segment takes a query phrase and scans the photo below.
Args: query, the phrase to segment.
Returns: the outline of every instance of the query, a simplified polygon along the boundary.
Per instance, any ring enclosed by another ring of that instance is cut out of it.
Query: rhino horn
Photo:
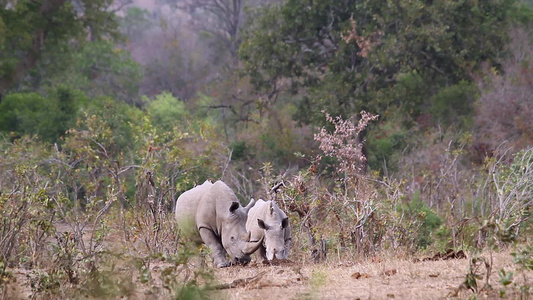
[[[253,253],[257,251],[262,244],[263,240],[263,238],[261,238],[261,239],[257,241],[247,242],[245,248],[243,249],[243,253],[247,255],[251,255]]]

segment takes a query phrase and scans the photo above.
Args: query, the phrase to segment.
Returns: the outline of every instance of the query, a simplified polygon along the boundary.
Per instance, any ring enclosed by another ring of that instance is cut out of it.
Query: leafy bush
[[[500,297],[507,297],[526,298],[526,300],[533,290],[533,284],[526,275],[529,272],[533,271],[533,246],[527,245],[524,247],[517,247],[515,251],[511,253],[515,269],[514,271],[506,271],[502,269],[498,271],[499,280],[503,287],[500,291]],[[520,279],[519,275],[522,275]]]
[[[144,98],[144,101],[147,103],[146,108],[148,114],[155,125],[165,131],[171,131],[173,127],[179,124],[183,121],[185,116],[189,114],[185,107],[184,103],[173,96],[168,92],[163,92],[152,99]]]
[[[476,101],[478,93],[478,88],[472,83],[465,81],[461,81],[460,83],[442,89],[429,100],[431,106],[429,110],[434,117],[436,123],[441,124],[445,126],[456,125],[460,128],[468,128],[471,126],[474,109],[474,102]]]
[[[403,128],[402,123],[398,116],[389,116],[386,121],[381,121],[379,126],[375,126],[368,132],[367,140],[368,164],[372,170],[378,170],[385,175],[396,172],[400,166],[401,159],[404,154],[409,142],[412,138],[407,130]]]
[[[407,225],[410,231],[414,232],[415,240],[413,241],[417,248],[425,248],[433,243],[433,236],[435,231],[443,222],[435,213],[421,198],[420,192],[416,190],[409,202],[402,205],[397,209],[404,214]]]
[[[0,210],[0,239],[1,283],[8,281],[11,268],[34,268],[29,277],[34,297],[116,297],[132,295],[136,272],[122,266],[129,259],[125,256],[150,257],[145,260],[147,266],[159,255],[173,255],[186,247],[180,244],[171,209],[179,193],[208,178],[219,177],[228,157],[227,147],[219,141],[212,127],[202,122],[184,122],[166,133],[156,129],[147,115],[141,118],[142,111],[107,98],[93,99],[83,110],[75,126],[68,131],[61,146],[42,142],[26,135],[12,142],[2,140],[0,144]],[[187,278],[183,282],[189,291],[206,282]],[[175,269],[168,274],[170,279],[188,261],[181,258]]]
[[[531,208],[533,204],[533,149],[531,147],[520,151],[512,156],[512,163],[509,165],[502,162],[503,157],[497,160],[493,159],[487,161],[487,167],[489,174],[486,180],[487,187],[486,196],[491,206],[492,212],[489,218],[486,219],[484,226],[487,230],[491,230],[495,234],[495,238],[500,242],[511,242],[516,241],[522,231],[527,230],[526,226],[531,224]]]
[[[85,104],[87,100],[84,94],[78,91],[64,87],[60,87],[51,90],[46,97],[36,93],[14,93],[6,95],[5,99],[0,103],[0,131],[11,132],[14,138],[16,138],[26,134],[39,136],[42,140],[50,143],[59,142],[59,139],[65,135],[66,131],[74,125],[78,115],[80,107]]]
[[[229,146],[232,151],[232,159],[235,160],[241,160],[246,158],[249,154],[249,149],[245,141],[236,141],[232,143]]]
[[[45,239],[55,234],[55,228],[52,223],[55,218],[55,211],[56,207],[50,194],[51,189],[46,180],[47,171],[37,166],[43,164],[42,159],[50,154],[49,148],[27,137],[17,140],[12,144],[4,143],[0,145],[2,153],[0,160],[0,221],[2,225],[0,232],[0,259],[6,266],[11,267],[17,265],[22,262],[39,266],[47,259],[43,256]]]
[[[66,85],[82,91],[91,98],[110,97],[131,104],[139,104],[139,87],[142,77],[141,65],[132,59],[130,52],[120,48],[107,38],[89,42],[71,45],[62,49],[52,48],[48,49],[47,60],[43,60],[37,73],[42,87],[52,87]]]
[[[46,101],[43,97],[36,93],[31,93],[27,94],[11,94],[6,96],[4,100],[0,104],[0,110],[1,114],[0,121],[0,129],[5,132],[12,132],[17,136],[23,135],[25,130],[36,134],[39,127],[38,123],[40,119],[37,115],[44,111],[45,111],[45,105]]]

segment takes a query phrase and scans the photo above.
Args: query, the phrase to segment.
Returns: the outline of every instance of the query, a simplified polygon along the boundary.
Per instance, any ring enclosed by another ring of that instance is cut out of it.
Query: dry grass
[[[214,270],[214,281],[207,292],[208,298],[217,299],[335,299],[438,299],[453,298],[466,299],[475,294],[467,289],[456,290],[464,281],[469,269],[470,258],[433,261],[414,262],[414,257],[404,258],[383,254],[371,258],[359,260],[341,260],[335,258],[323,263],[315,264],[303,261],[283,261],[268,265],[253,263],[246,266],[236,266]],[[126,298],[131,299],[167,299],[174,298],[162,287],[161,272],[171,264],[154,262],[150,265],[151,283],[147,285],[140,282],[140,277],[133,267],[119,267],[117,276],[128,276],[133,279],[134,290]],[[515,271],[517,267],[512,261],[509,249],[498,253],[492,253],[493,268],[489,277],[493,290],[478,292],[477,297],[493,299],[498,297],[498,291],[503,287],[499,282],[498,270]],[[14,274],[16,281],[11,283],[9,295],[14,299],[28,299],[31,295],[29,277],[31,270],[15,269]],[[508,286],[507,291],[510,300],[517,298],[516,290],[512,291]],[[491,253],[487,252],[480,256],[490,259]],[[189,264],[191,270],[197,269],[198,264]],[[524,275],[531,280],[533,274],[530,273]],[[483,286],[482,280],[478,280],[478,288]],[[484,277],[485,268],[478,273]]]
[[[469,269],[469,259],[455,259],[443,261],[433,261],[415,262],[411,259],[400,259],[390,256],[383,256],[357,262],[329,262],[320,264],[282,263],[270,266],[254,265],[215,270],[216,278],[221,283],[229,283],[239,279],[251,277],[264,273],[260,279],[250,284],[216,293],[216,298],[227,299],[388,299],[441,299],[448,298],[463,282]],[[508,250],[501,253],[493,253],[493,266],[489,281],[494,290],[480,293],[489,298],[498,297],[498,290],[502,287],[498,281],[497,271],[503,268],[507,270],[515,270]],[[458,298],[467,298],[473,295],[471,291],[462,289],[457,293]],[[483,256],[489,258],[490,254],[486,252]]]

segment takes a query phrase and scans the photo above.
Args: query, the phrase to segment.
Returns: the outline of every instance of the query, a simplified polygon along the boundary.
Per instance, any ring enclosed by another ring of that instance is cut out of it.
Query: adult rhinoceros
[[[258,241],[263,240],[263,244],[259,248],[256,253],[256,260],[260,262],[266,260],[271,261],[275,257],[278,259],[287,259],[291,241],[291,231],[287,215],[279,208],[275,202],[271,201],[266,201],[259,199],[251,209],[248,214],[248,219],[246,225],[246,229],[251,232],[251,241]]]
[[[221,268],[237,263],[249,263],[251,254],[257,250],[263,241],[249,242],[250,236],[245,227],[248,212],[254,203],[253,199],[245,208],[241,206],[235,194],[222,180],[214,183],[207,181],[205,183],[185,192],[179,196],[176,203],[175,216],[179,227],[184,235],[199,243],[205,243],[211,250],[215,265]],[[230,255],[230,260],[227,259],[226,254]]]

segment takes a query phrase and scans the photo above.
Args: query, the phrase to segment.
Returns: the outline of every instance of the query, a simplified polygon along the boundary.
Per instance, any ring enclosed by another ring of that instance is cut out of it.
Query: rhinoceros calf
[[[275,258],[280,259],[287,259],[291,241],[291,231],[289,221],[287,215],[272,201],[266,201],[259,199],[251,209],[248,214],[248,219],[246,225],[246,229],[251,232],[251,241],[258,241],[263,240],[263,243],[255,253],[257,262],[271,261]]]
[[[221,268],[237,263],[249,263],[250,255],[258,249],[262,241],[249,242],[250,236],[245,227],[248,212],[254,203],[253,199],[245,208],[241,206],[235,194],[222,180],[214,183],[207,181],[205,183],[185,192],[179,196],[176,203],[175,214],[178,226],[184,235],[199,243],[205,243],[211,250],[215,265]],[[230,255],[230,260],[227,259],[226,254]]]

